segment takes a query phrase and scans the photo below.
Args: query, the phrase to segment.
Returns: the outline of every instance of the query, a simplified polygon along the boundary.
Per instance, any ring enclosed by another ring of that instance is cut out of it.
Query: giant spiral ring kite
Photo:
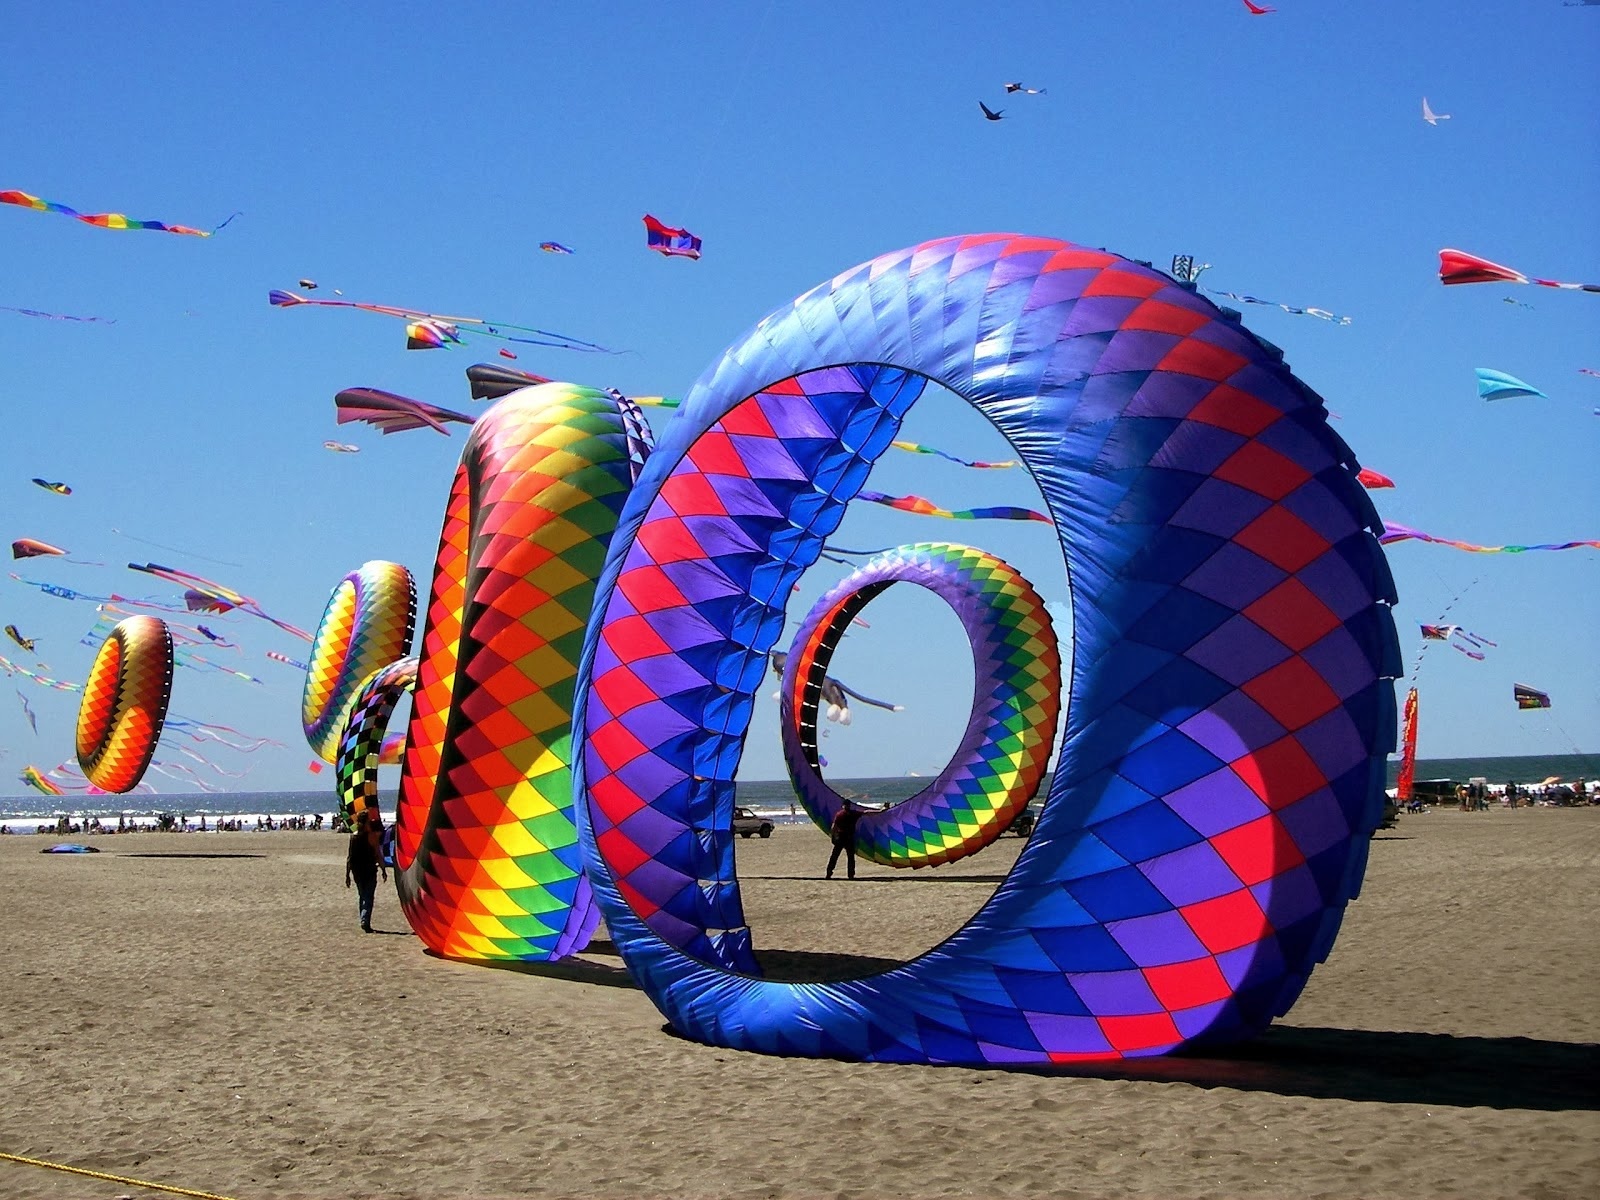
[[[628,969],[679,1032],[706,1043],[785,1054],[942,1063],[1042,1063],[1159,1054],[1190,1044],[1248,1036],[1288,1009],[1334,941],[1345,905],[1358,891],[1396,729],[1392,680],[1400,668],[1389,575],[1352,453],[1329,427],[1321,402],[1267,345],[1173,278],[1112,254],[1049,239],[984,234],[930,242],[851,269],[765,318],[695,385],[627,500],[595,597],[574,717],[574,776],[590,882]],[[1065,555],[1074,618],[1068,716],[1047,804],[1011,872],[971,921],[930,952],[881,974],[832,984],[762,980],[742,913],[732,851],[733,782],[752,705],[794,579],[814,561],[927,379],[956,392],[998,427],[1037,480]]]
[[[1045,603],[1021,574],[998,557],[972,547],[940,542],[902,546],[867,563],[820,598],[799,628],[787,659],[781,695],[783,751],[796,794],[813,821],[827,831],[844,801],[821,777],[817,733],[822,687],[837,644],[858,613],[881,592],[900,580],[921,585],[951,604],[967,632],[974,660],[973,711],[956,751],[943,771],[916,795],[882,812],[868,812],[856,827],[857,851],[872,861],[892,866],[930,867],[975,853],[998,837],[1036,794],[1054,744],[1061,686],[1059,652]]]
[[[409,654],[414,625],[416,604],[415,587],[408,569],[393,562],[373,559],[349,574],[334,588],[312,641],[302,700],[302,724],[307,741],[315,753],[330,763],[337,762],[339,743],[358,693],[370,675]]]
[[[568,384],[549,383],[510,393],[477,419],[468,438],[448,502],[426,619],[396,815],[396,878],[403,910],[416,933],[436,953],[457,958],[538,960],[565,957],[586,945],[599,920],[582,870],[570,779],[571,717],[579,654],[599,570],[622,503],[649,447],[635,408],[617,396]]]
[[[167,625],[156,616],[138,615],[120,621],[102,643],[82,687],[76,731],[77,762],[90,784],[108,793],[127,793],[139,784],[149,766],[164,724],[170,696],[174,663],[173,643]]]

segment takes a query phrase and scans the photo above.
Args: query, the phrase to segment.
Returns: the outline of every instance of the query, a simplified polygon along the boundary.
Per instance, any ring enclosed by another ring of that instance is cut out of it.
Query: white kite
[[[1451,119],[1451,115],[1435,113],[1431,108],[1426,97],[1422,98],[1422,119],[1432,126],[1436,126],[1439,121]]]

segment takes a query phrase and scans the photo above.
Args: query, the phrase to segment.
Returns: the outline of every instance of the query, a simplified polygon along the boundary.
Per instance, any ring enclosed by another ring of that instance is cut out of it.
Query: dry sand
[[[376,924],[392,936],[363,936],[341,879],[343,839],[331,834],[140,835],[99,839],[99,856],[41,856],[46,837],[1,837],[0,1150],[252,1200],[283,1197],[1488,1196],[1573,1197],[1600,1195],[1600,958],[1596,930],[1600,809],[1415,815],[1375,842],[1364,898],[1352,907],[1337,946],[1289,1017],[1252,1045],[1219,1058],[1167,1060],[1093,1077],[786,1060],[708,1048],[673,1037],[606,945],[567,969],[491,969],[428,958],[406,930],[392,891],[380,889]],[[940,872],[894,872],[870,866],[856,885],[818,881],[828,847],[815,830],[797,828],[738,844],[749,918],[770,965],[789,975],[826,973],[927,948],[983,901],[1016,852],[1015,840]],[[153,1196],[141,1190],[0,1160],[0,1197]]]

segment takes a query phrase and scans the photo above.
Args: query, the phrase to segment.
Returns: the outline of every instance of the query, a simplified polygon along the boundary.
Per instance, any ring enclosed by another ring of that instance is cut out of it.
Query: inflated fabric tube
[[[359,690],[371,674],[410,654],[416,607],[415,588],[409,571],[399,564],[373,559],[349,574],[334,588],[313,639],[302,700],[302,725],[311,750],[330,763],[336,762],[340,739]]]
[[[973,655],[974,683],[971,715],[956,750],[944,770],[916,795],[883,811],[869,811],[856,826],[856,850],[869,860],[894,867],[934,866],[973,854],[997,838],[1036,794],[1053,748],[1060,709],[1061,674],[1057,640],[1043,601],[1022,574],[996,556],[968,546],[940,542],[906,545],[870,561],[820,598],[800,626],[788,655],[780,699],[784,757],[797,795],[809,816],[826,832],[843,805],[843,798],[822,779],[817,738],[824,683],[837,644],[856,616],[875,597],[898,581],[920,585],[951,604],[968,636]]]
[[[173,642],[166,624],[158,618],[145,615],[126,618],[113,628],[100,647],[82,689],[76,731],[76,750],[79,765],[90,784],[109,793],[127,793],[139,784],[150,764],[164,723],[170,697],[174,662]]]
[[[1395,734],[1393,588],[1354,456],[1328,425],[1322,402],[1241,325],[1164,274],[1107,252],[1042,238],[984,234],[925,243],[847,271],[759,322],[692,389],[629,497],[595,597],[575,715],[575,781],[591,883],[627,968],[679,1032],[707,1043],[778,1053],[914,1062],[1043,1063],[1144,1055],[1255,1033],[1293,1003],[1359,887]],[[1005,435],[1038,484],[1065,554],[1073,630],[1066,724],[1046,806],[1010,873],[970,921],[929,953],[881,974],[836,984],[762,980],[742,914],[732,852],[733,781],[752,704],[794,580],[814,559],[927,379],[961,395]]]
[[[583,872],[573,815],[569,765],[572,700],[583,633],[606,548],[644,448],[613,395],[551,382],[513,392],[488,409],[473,425],[449,497],[426,617],[396,818],[396,877],[403,909],[414,930],[436,953],[459,958],[540,960],[564,957],[585,946],[599,920]]]
[[[369,811],[375,814],[379,811],[378,770],[380,765],[400,761],[388,757],[386,736],[389,720],[400,699],[411,691],[417,679],[418,659],[408,656],[370,675],[359,690],[340,741],[336,761],[336,788],[340,814],[352,828],[360,812]]]

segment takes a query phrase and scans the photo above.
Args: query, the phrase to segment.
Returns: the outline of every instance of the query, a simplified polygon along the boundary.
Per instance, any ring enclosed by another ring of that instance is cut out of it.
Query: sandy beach
[[[47,837],[1,837],[3,986],[0,990],[0,1151],[250,1200],[269,1197],[1233,1197],[1580,1197],[1600,1192],[1600,963],[1594,934],[1600,810],[1546,810],[1410,816],[1375,841],[1364,894],[1296,1009],[1264,1037],[1223,1057],[1154,1061],[1075,1076],[786,1060],[712,1049],[673,1037],[605,941],[570,966],[502,970],[431,959],[408,932],[391,889],[380,889],[375,935],[362,935],[342,875],[343,838],[327,833],[144,835],[100,838],[98,856],[42,856]],[[749,919],[769,970],[792,978],[859,972],[931,947],[983,901],[1016,854],[1014,838],[956,866],[912,874],[866,865],[856,885],[819,879],[828,846],[815,829],[791,828],[737,846]],[[0,1195],[17,1198],[155,1195],[123,1185],[0,1160]]]

